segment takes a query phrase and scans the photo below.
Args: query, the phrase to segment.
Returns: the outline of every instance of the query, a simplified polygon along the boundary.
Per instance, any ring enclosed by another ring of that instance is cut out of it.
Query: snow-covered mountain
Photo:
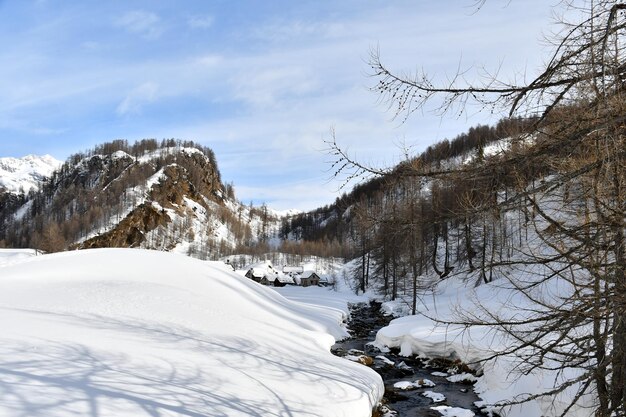
[[[0,240],[10,247],[34,247],[53,252],[69,248],[136,247],[178,252],[205,259],[221,256],[239,246],[251,245],[259,241],[270,241],[278,232],[280,219],[265,206],[260,208],[243,205],[235,199],[233,188],[222,183],[215,156],[211,149],[190,142],[145,140],[130,145],[125,141],[116,141],[101,145],[86,153],[72,155],[45,183],[41,189],[32,196],[0,200]]]
[[[0,190],[3,189],[8,192],[13,193],[18,193],[21,191],[27,192],[32,189],[37,190],[42,180],[51,176],[52,173],[62,165],[62,162],[49,155],[40,156],[34,155],[28,155],[22,158],[6,157],[0,158]]]

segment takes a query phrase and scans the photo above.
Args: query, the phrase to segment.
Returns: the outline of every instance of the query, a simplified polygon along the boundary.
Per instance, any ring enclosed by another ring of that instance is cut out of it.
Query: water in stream
[[[354,361],[358,357],[364,355],[374,360],[364,359],[365,362],[381,375],[385,384],[385,395],[382,402],[390,409],[397,412],[397,416],[406,417],[411,416],[438,417],[443,415],[430,407],[444,405],[471,410],[475,416],[485,416],[473,403],[479,399],[473,391],[471,383],[467,382],[450,382],[446,378],[452,364],[448,362],[432,360],[427,362],[415,357],[407,357],[399,356],[397,351],[383,353],[368,344],[374,340],[377,332],[380,328],[388,324],[391,318],[383,315],[380,311],[380,304],[373,303],[369,304],[359,304],[351,307],[351,318],[349,326],[352,337],[335,344],[332,349],[333,353],[339,356],[350,356]],[[403,381],[418,381],[416,380],[432,381],[436,386],[405,390],[395,388],[393,384]],[[423,395],[427,391],[431,391],[445,395],[445,400],[436,403],[430,398]]]

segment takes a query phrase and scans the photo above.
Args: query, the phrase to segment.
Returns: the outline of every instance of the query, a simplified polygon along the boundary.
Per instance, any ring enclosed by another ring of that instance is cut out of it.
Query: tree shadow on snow
[[[362,366],[329,356],[325,361],[307,355],[307,346],[297,351],[279,344],[275,346],[240,337],[213,335],[178,325],[131,319],[120,320],[98,315],[79,315],[30,310],[20,310],[24,314],[42,315],[47,320],[61,321],[90,331],[101,330],[103,335],[113,334],[131,343],[151,347],[137,355],[131,349],[99,348],[92,344],[64,341],[36,340],[29,342],[0,338],[0,411],[5,410],[12,416],[21,417],[80,415],[95,417],[114,416],[230,416],[234,415],[287,417],[312,415],[312,406],[329,402],[353,401],[366,395],[362,390],[370,380]],[[321,394],[317,399],[301,395],[293,389],[293,385],[314,388]]]

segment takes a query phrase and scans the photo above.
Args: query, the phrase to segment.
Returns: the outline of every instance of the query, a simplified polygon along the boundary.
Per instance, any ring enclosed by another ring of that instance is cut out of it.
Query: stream
[[[400,356],[398,350],[383,353],[367,343],[374,341],[377,331],[391,321],[392,317],[385,316],[380,312],[380,303],[372,302],[368,304],[358,304],[350,306],[351,316],[348,327],[351,337],[335,344],[332,348],[333,354],[368,365],[382,376],[385,386],[385,394],[378,411],[379,416],[393,416],[406,417],[410,416],[439,417],[443,414],[431,407],[448,406],[466,409],[450,415],[467,416],[486,416],[473,403],[480,400],[473,391],[473,382],[466,380],[459,382],[450,382],[446,377],[456,374],[465,375],[467,379],[473,379],[472,375],[465,373],[468,369],[446,360],[423,360],[419,358]],[[396,383],[403,384],[410,389],[400,389]],[[428,391],[432,392],[433,399],[423,395]],[[463,375],[456,378],[463,379]]]

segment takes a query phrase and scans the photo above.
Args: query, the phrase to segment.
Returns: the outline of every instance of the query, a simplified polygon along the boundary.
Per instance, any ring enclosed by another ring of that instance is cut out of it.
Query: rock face
[[[198,216],[202,213],[210,210],[210,206],[222,204],[223,187],[216,169],[203,155],[188,150],[179,152],[175,157],[176,162],[165,165],[152,176],[157,176],[156,181],[150,187],[146,187],[145,201],[130,210],[128,214],[111,229],[98,234],[79,243],[74,247],[83,248],[116,247],[150,247],[148,240],[149,233],[161,228],[164,235],[176,218],[186,219],[185,231],[187,236],[194,233],[195,228],[190,226],[193,220],[200,220]],[[164,238],[161,249],[172,250],[180,243],[179,239]],[[133,171],[137,169],[132,162],[121,170]],[[115,181],[118,176],[110,180]]]
[[[0,198],[0,246],[19,247],[34,247],[49,251],[82,248],[117,247],[137,247],[182,252],[202,258],[214,258],[237,245],[252,242],[257,238],[261,213],[236,201],[232,187],[222,184],[214,154],[210,149],[190,142],[145,140],[132,145],[120,140],[102,145],[88,153],[74,155],[46,180],[38,191],[21,198]]]
[[[145,240],[146,234],[160,226],[165,227],[170,220],[164,210],[158,210],[154,206],[143,203],[135,209],[114,228],[109,231],[89,239],[76,246],[83,249],[92,248],[121,247],[140,247]]]

